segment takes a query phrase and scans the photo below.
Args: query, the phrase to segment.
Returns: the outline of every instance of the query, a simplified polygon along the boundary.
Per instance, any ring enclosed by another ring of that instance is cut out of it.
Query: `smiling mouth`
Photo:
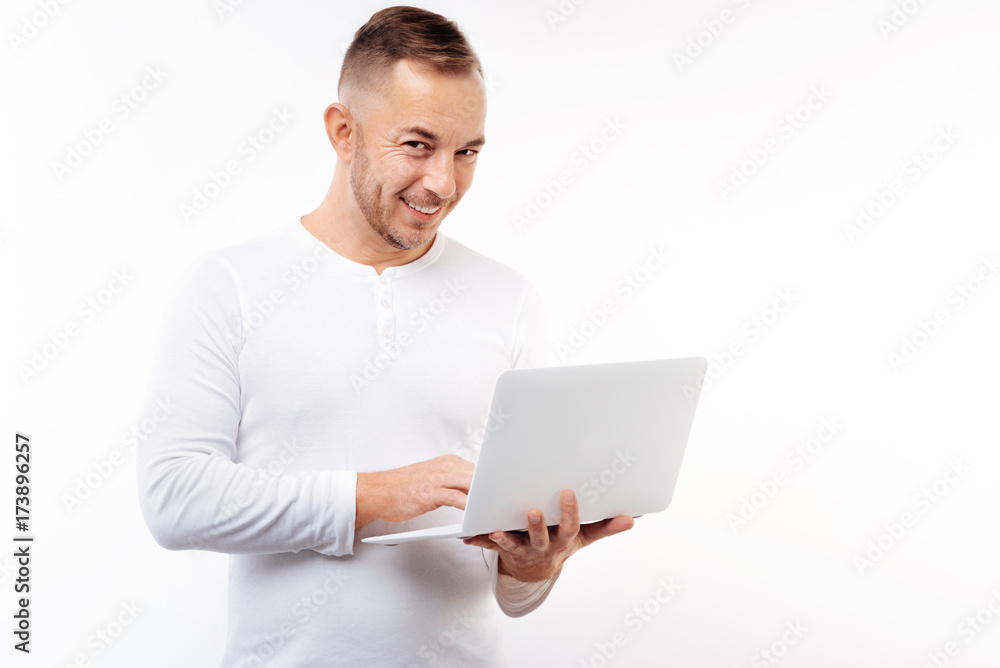
[[[415,204],[401,197],[404,203],[411,209],[425,215],[432,215],[437,213],[442,208],[439,206],[429,207]]]

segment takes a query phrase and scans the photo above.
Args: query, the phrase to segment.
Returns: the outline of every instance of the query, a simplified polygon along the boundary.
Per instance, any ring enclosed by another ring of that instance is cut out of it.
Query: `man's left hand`
[[[528,512],[528,532],[494,532],[464,539],[467,544],[497,551],[499,555],[499,572],[509,575],[521,581],[528,582],[547,580],[558,573],[566,559],[580,549],[602,538],[626,531],[634,525],[633,517],[623,515],[582,526],[579,522],[579,510],[575,495],[572,490],[564,490],[560,498],[561,516],[559,526],[551,529],[546,525],[541,509],[535,508]]]

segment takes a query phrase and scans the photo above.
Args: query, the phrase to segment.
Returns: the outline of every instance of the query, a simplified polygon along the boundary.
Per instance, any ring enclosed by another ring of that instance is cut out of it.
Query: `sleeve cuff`
[[[486,550],[487,562],[492,583],[492,590],[497,603],[507,617],[520,617],[528,614],[541,605],[547,597],[558,577],[558,573],[548,580],[537,582],[524,582],[498,572],[499,556],[495,550]]]
[[[315,516],[322,519],[318,531],[323,542],[312,549],[327,556],[343,556],[353,554],[353,547],[355,531],[357,474],[353,471],[335,471],[330,473],[330,488],[328,497],[323,503],[324,507],[315,509]]]

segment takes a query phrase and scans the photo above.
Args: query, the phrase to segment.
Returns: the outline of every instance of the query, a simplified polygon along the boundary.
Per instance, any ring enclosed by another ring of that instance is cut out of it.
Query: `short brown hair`
[[[412,60],[443,74],[483,73],[480,62],[465,36],[454,22],[438,14],[423,9],[407,6],[394,6],[375,12],[364,26],[358,29],[345,55],[338,84],[338,95],[342,95],[345,85],[371,93],[382,91],[388,73],[398,60],[407,59]]]

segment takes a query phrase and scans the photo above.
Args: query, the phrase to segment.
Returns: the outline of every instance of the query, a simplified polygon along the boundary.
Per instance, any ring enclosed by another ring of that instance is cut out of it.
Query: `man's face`
[[[486,101],[485,87],[479,74],[442,75],[404,60],[396,63],[385,95],[366,101],[354,145],[350,168],[350,185],[355,201],[372,229],[395,249],[414,249],[422,247],[433,239],[441,222],[457,204],[472,183],[478,153],[484,141]]]

